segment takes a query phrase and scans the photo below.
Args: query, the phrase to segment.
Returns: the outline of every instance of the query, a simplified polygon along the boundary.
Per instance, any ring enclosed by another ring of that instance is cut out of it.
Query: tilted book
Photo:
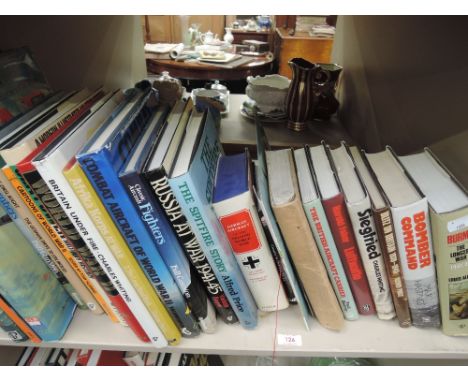
[[[346,205],[362,261],[379,319],[389,320],[395,317],[395,313],[381,248],[377,233],[371,206],[370,199],[355,168],[354,163],[348,152],[347,148],[343,142],[340,147],[330,150],[332,165],[344,195]]]
[[[101,91],[95,93],[94,97],[90,99],[89,106],[80,113],[80,117],[72,123],[73,117],[66,122],[35,149],[13,167],[17,178],[22,181],[30,196],[42,212],[44,216],[68,249],[67,255],[71,255],[76,263],[75,268],[84,285],[89,289],[96,301],[113,322],[119,322],[119,315],[90,266],[88,260],[92,261],[92,255],[73,225],[64,212],[60,205],[31,161],[58,143],[76,126],[85,118],[93,115],[95,111],[100,109],[103,103],[111,96]]]
[[[63,174],[91,220],[109,248],[112,256],[102,259],[109,264],[118,279],[122,280],[126,278],[130,281],[125,285],[128,294],[126,301],[132,308],[133,312],[138,314],[138,320],[153,343],[158,347],[164,347],[168,345],[176,345],[180,340],[180,332],[136,260],[119,231],[113,222],[106,209],[78,163],[73,158],[63,170]],[[118,271],[119,265],[124,273],[119,275]],[[113,256],[118,265],[111,261]],[[144,305],[139,304],[139,297]],[[133,311],[133,306],[137,307]]]
[[[227,240],[214,212],[212,205],[212,193],[218,157],[223,152],[216,129],[214,120],[210,110],[201,113],[194,110],[187,125],[186,133],[179,150],[176,160],[169,176],[169,183],[187,219],[225,292],[243,328],[255,328],[257,324],[257,308],[251,294],[238,266]]]
[[[123,96],[122,92],[118,92],[91,117],[85,120],[82,125],[71,131],[69,135],[57,146],[50,146],[48,150],[44,152],[43,156],[35,158],[34,165],[39,172],[51,191],[74,226],[77,233],[87,245],[93,257],[88,259],[89,263],[96,275],[106,287],[109,297],[122,316],[125,322],[140,339],[146,342],[152,338],[160,335],[159,328],[154,332],[155,323],[144,307],[135,291],[115,260],[109,248],[93,224],[88,215],[65,178],[62,171],[65,166],[74,156],[87,140],[90,135],[100,126],[111,113],[116,113]],[[139,310],[144,310],[143,314],[147,320],[138,319],[137,306]],[[149,322],[149,325],[143,325],[142,321]],[[134,308],[133,300],[138,300]]]
[[[256,126],[257,160],[255,163],[255,190],[260,213],[263,217],[265,230],[271,238],[280,258],[280,264],[279,271],[288,294],[289,301],[292,303],[297,303],[301,317],[306,328],[310,330],[310,320],[311,322],[310,308],[305,298],[301,287],[298,280],[280,230],[271,207],[267,176],[266,152],[269,148],[268,142],[263,127],[257,119]]]
[[[436,263],[442,321],[442,330],[446,335],[463,336],[468,335],[468,308],[467,304],[468,292],[468,196],[461,186],[432,154],[428,149],[423,152],[411,155],[399,156],[399,159],[427,199],[430,207],[430,218]]]
[[[102,314],[102,309],[90,292],[82,282],[84,273],[58,234],[51,225],[51,220],[46,218],[43,212],[36,203],[35,197],[31,196],[30,190],[16,171],[15,164],[20,161],[38,147],[44,144],[56,134],[80,118],[83,114],[87,113],[92,105],[104,95],[100,89],[95,92],[83,91],[78,93],[57,106],[54,113],[44,120],[34,123],[31,130],[17,136],[2,147],[0,152],[2,169],[0,176],[0,183],[2,183],[2,189],[9,189],[9,199],[12,206],[23,205],[30,211],[31,215],[23,217],[29,227],[31,220],[38,223],[36,231],[39,231],[50,248],[49,255],[65,276],[86,306],[96,314]]]
[[[256,209],[253,192],[251,164],[249,154],[245,152],[240,154],[220,157],[218,163],[213,194],[213,208],[224,231],[240,268],[259,309],[263,311],[273,311],[285,309],[290,305],[286,296]]]
[[[0,241],[2,248],[0,255],[0,294],[30,326],[34,328],[34,332],[44,341],[55,341],[62,338],[72,318],[76,305],[39,257],[34,253],[34,249],[12,222],[5,210],[0,205]]]
[[[430,225],[428,205],[427,199],[413,182],[391,149],[387,146],[386,150],[376,153],[366,153],[369,164],[381,187],[391,209],[398,249],[400,254],[403,273],[408,294],[408,299],[413,325],[423,327],[440,326],[440,313]]]
[[[324,210],[331,230],[333,238],[339,254],[357,306],[358,312],[362,315],[370,315],[375,314],[375,307],[356,241],[353,232],[351,224],[345,203],[345,198],[333,171],[324,144],[316,146],[310,147],[309,151],[313,167],[315,172]]]
[[[312,164],[310,160],[310,155],[308,145],[306,148],[296,149],[294,153],[297,171],[297,175],[301,196],[302,204],[316,243],[328,272],[328,275],[346,320],[356,320],[359,316],[355,302],[337,249],[320,199],[320,193],[318,189]]]
[[[378,182],[373,177],[365,156],[356,146],[351,146],[350,151],[361,179],[370,199],[377,232],[383,257],[386,265],[386,269],[396,314],[400,327],[407,327],[411,326],[411,318],[408,301],[408,296],[401,267],[401,259],[397,248],[394,228],[390,209],[381,193]]]
[[[288,149],[266,152],[270,197],[273,210],[298,274],[315,315],[320,324],[326,328],[333,330],[341,330],[344,325],[343,314],[330,282],[325,268],[315,242],[302,206],[292,151]]]
[[[134,87],[127,92],[128,102],[117,116],[109,120],[94,134],[92,138],[76,156],[77,160],[91,183],[96,190],[106,208],[150,281],[172,316],[180,326],[184,336],[195,336],[200,333],[200,329],[190,310],[167,267],[164,263],[154,242],[139,216],[119,179],[118,174],[140,134],[144,133],[148,121],[155,110],[146,103],[153,102],[152,97],[153,93],[149,84],[142,89]]]
[[[151,187],[141,175],[142,167],[152,146],[147,142],[155,142],[167,115],[167,108],[161,107],[151,118],[145,131],[141,136],[119,173],[120,179],[126,191],[148,232],[152,237],[164,262],[171,273],[180,291],[183,295],[194,316],[197,320],[202,330],[207,333],[214,333],[216,329],[216,314],[203,286],[185,255],[184,251],[162,209],[156,199]]]
[[[167,172],[172,168],[177,152],[185,133],[185,129],[193,106],[191,99],[186,102],[178,101],[173,108],[167,120],[167,124],[161,134],[156,141],[143,169],[142,174],[149,185],[152,189],[152,193],[159,203],[185,251],[186,256],[193,266],[204,285],[210,299],[223,321],[230,324],[238,321],[229,301],[196,237],[171,188],[168,181]]]

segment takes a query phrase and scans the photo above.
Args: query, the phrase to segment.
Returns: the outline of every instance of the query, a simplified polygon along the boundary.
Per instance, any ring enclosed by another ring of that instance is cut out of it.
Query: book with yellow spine
[[[108,245],[119,264],[126,275],[135,287],[140,297],[166,338],[169,344],[174,345],[180,341],[181,333],[164,306],[156,294],[127,245],[92,186],[81,168],[77,162],[73,161],[64,169],[63,173],[100,233]]]

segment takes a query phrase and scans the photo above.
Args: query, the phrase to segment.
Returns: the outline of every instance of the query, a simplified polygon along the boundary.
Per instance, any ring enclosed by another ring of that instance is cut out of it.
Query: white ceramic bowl
[[[274,73],[273,75],[259,76],[254,77],[250,76],[247,79],[248,84],[246,88],[246,92],[247,96],[255,101],[257,106],[260,111],[266,114],[278,111],[284,112],[286,108],[286,99],[290,83],[290,80],[286,77]]]

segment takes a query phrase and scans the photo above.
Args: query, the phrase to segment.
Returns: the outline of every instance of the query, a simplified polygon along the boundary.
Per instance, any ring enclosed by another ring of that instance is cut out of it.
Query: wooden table
[[[263,125],[268,141],[271,146],[276,148],[301,147],[305,144],[314,145],[320,144],[321,140],[324,140],[333,147],[338,146],[343,139],[352,145],[352,140],[340,122],[336,117],[332,117],[329,121],[310,121],[307,129],[301,132],[297,132],[287,129],[286,125],[286,121],[279,123],[264,123]],[[256,129],[254,121],[247,118],[240,114],[242,103],[248,97],[243,94],[231,94],[229,100],[229,113],[221,119],[220,139],[225,149],[226,153],[240,153],[245,146],[250,149],[252,156],[256,157]]]
[[[148,73],[159,74],[164,71],[168,71],[172,77],[190,80],[209,80],[232,81],[244,80],[249,76],[265,75],[270,73],[273,67],[274,57],[271,55],[264,57],[255,58],[251,61],[239,66],[231,68],[222,67],[218,64],[214,65],[210,65],[206,63],[200,63],[196,60],[184,61],[153,59],[149,53],[145,54]]]

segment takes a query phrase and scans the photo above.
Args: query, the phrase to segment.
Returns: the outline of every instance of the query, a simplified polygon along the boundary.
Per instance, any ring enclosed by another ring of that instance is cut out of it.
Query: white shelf
[[[362,317],[356,322],[346,322],[346,328],[338,334],[322,328],[315,320],[310,331],[306,331],[294,307],[278,314],[278,334],[302,335],[302,347],[288,346],[276,346],[276,356],[324,356],[390,358],[417,358],[466,359],[468,355],[468,338],[447,336],[437,329],[400,328],[395,320],[390,322],[381,321],[374,317]],[[242,328],[238,324],[229,326],[220,321],[215,335],[203,334],[194,339],[182,339],[180,345],[171,347],[164,351],[209,354],[252,355],[271,355],[273,350],[275,315],[270,314],[261,318],[257,329],[249,331]],[[105,316],[96,316],[88,311],[78,311],[62,341],[42,343],[38,346],[74,348],[96,348],[112,350],[150,351],[152,346],[139,341],[129,329],[113,323]],[[17,345],[9,340],[4,333],[0,333],[0,345]]]

